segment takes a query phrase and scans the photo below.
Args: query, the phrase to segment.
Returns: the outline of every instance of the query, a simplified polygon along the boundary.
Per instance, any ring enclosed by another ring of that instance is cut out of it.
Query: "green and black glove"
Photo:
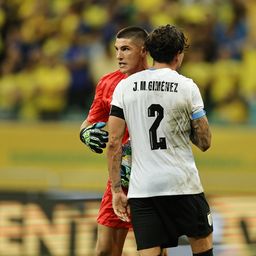
[[[94,152],[101,154],[103,152],[103,148],[106,148],[106,144],[108,141],[108,132],[102,129],[107,124],[104,122],[97,122],[99,123],[95,123],[87,127],[82,129],[80,132],[80,140]]]
[[[131,171],[131,163],[132,159],[131,152],[131,147],[130,140],[128,140],[128,142],[123,145],[122,146],[122,158],[120,174],[121,176],[121,185],[126,188],[130,187],[129,186],[129,183]]]

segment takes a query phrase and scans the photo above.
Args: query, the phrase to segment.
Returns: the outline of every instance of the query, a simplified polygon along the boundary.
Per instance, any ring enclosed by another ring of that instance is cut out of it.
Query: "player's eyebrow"
[[[129,48],[130,50],[131,46],[127,45],[123,45],[119,47],[115,46],[116,51],[117,50],[120,49]]]
[[[126,48],[132,48],[128,45],[124,45],[120,47],[121,49]]]

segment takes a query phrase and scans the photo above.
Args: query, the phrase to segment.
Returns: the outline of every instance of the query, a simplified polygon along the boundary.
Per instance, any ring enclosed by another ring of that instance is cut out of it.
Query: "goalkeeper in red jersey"
[[[80,131],[80,140],[94,152],[98,153],[102,153],[108,140],[108,132],[104,128],[105,125],[109,118],[110,106],[114,89],[121,80],[132,74],[143,70],[147,68],[147,53],[144,47],[144,43],[148,33],[143,29],[139,27],[128,27],[119,31],[116,36],[115,48],[116,50],[116,56],[119,66],[119,70],[106,75],[101,78],[96,88],[95,96],[88,115],[84,122],[82,123]],[[121,221],[115,214],[112,207],[112,197],[110,180],[108,180],[106,189],[102,199],[97,219],[98,227],[96,250],[96,255],[113,256],[121,256],[126,236],[132,223]],[[123,140],[123,154],[121,171],[123,188],[127,190],[128,188],[131,152],[129,146],[128,133],[126,130]],[[161,254],[166,256],[166,251]]]

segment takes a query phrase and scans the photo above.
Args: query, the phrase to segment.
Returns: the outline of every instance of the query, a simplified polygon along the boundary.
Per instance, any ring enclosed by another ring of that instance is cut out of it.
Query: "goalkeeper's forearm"
[[[89,122],[88,122],[86,118],[81,125],[80,128],[80,133],[82,129],[86,128],[91,125],[93,124]]]

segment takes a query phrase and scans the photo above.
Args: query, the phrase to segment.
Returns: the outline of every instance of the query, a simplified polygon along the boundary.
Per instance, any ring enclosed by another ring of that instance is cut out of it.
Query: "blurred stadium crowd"
[[[181,72],[185,75],[193,78],[200,88],[204,99],[209,118],[212,122],[229,123],[256,124],[256,73],[254,69],[256,65],[256,30],[252,28],[256,23],[256,0],[106,0],[0,0],[0,120],[55,120],[73,118],[77,113],[85,115],[92,101],[96,84],[102,75],[117,69],[113,44],[115,33],[124,26],[133,25],[141,26],[150,31],[155,27],[169,23],[178,25],[186,32],[190,46],[187,52]]]

